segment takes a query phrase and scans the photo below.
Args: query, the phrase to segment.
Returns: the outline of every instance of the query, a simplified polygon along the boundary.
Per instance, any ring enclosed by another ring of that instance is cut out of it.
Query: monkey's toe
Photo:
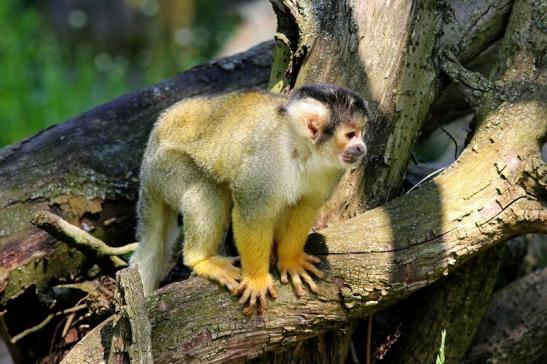
[[[308,255],[302,252],[299,256],[291,258],[281,257],[277,265],[280,275],[281,282],[285,284],[289,282],[289,276],[297,296],[300,297],[305,293],[302,286],[302,280],[307,284],[312,292],[318,293],[320,289],[308,273],[310,272],[320,279],[325,275],[320,270],[316,268],[314,264],[319,263],[320,259],[314,256]]]
[[[232,265],[236,258],[229,257],[213,256],[200,262],[193,267],[193,269],[196,274],[218,282],[222,285],[227,287],[228,290],[233,293],[237,290],[241,276],[241,268]]]
[[[236,293],[241,294],[241,296],[238,302],[244,305],[243,313],[246,315],[251,315],[256,308],[258,314],[262,315],[266,307],[267,295],[268,293],[273,299],[277,299],[277,291],[275,288],[272,277],[268,274],[265,276],[256,278],[244,277],[240,283]]]

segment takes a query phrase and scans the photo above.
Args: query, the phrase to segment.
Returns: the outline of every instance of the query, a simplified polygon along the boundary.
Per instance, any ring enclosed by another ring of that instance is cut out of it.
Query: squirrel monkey
[[[264,311],[267,292],[274,299],[277,295],[269,269],[270,255],[275,242],[278,268],[282,283],[287,283],[290,277],[297,296],[303,295],[302,279],[314,293],[320,291],[309,273],[321,278],[323,273],[314,266],[321,260],[304,252],[304,244],[320,207],[328,198],[346,169],[356,166],[365,154],[366,147],[362,139],[362,129],[368,117],[364,101],[352,91],[327,84],[310,84],[293,91],[289,97],[264,91],[248,91],[184,100],[173,105],[160,116],[152,131],[143,157],[138,205],[138,240],[140,244],[131,262],[137,264],[142,278],[145,295],[150,295],[168,271],[173,245],[178,236],[177,213],[183,214],[183,260],[196,274],[218,282],[241,296],[240,302],[245,305],[244,313],[251,314],[256,307],[260,314]],[[241,258],[241,269],[233,265],[236,258],[222,257],[218,251],[231,219],[236,246]]]

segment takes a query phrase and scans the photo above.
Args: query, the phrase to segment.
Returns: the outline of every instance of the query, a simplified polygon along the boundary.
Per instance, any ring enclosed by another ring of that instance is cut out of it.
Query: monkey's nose
[[[353,145],[349,151],[350,154],[355,157],[362,157],[366,152],[366,147],[364,143],[363,144],[359,144]]]

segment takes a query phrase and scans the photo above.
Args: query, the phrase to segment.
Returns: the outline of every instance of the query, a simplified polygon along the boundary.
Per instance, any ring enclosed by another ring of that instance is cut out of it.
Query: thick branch
[[[493,0],[489,1],[477,0],[454,0],[442,3],[445,6],[443,31],[439,41],[440,48],[446,48],[452,51],[462,63],[466,63],[490,46],[494,40],[504,33],[511,10],[513,4],[513,0]]]
[[[403,323],[400,334],[394,347],[389,350],[385,359],[387,363],[406,363],[411,364],[434,363],[438,353],[436,349],[440,347],[441,331],[446,330],[444,355],[446,363],[459,363],[466,351],[484,312],[485,306],[490,298],[505,251],[505,244],[501,244],[475,257],[451,274],[417,293],[405,301],[409,312],[412,312],[408,321]]]
[[[463,67],[459,62],[455,55],[447,49],[443,49],[440,55],[441,67],[456,84],[459,90],[469,104],[477,108],[480,106],[480,101],[485,94],[493,89],[492,83],[478,72],[471,72]]]
[[[200,278],[167,287],[151,300],[154,348],[160,361],[192,359],[205,361],[253,357],[267,350],[282,348],[299,340],[342,325],[350,318],[385,306],[434,280],[479,251],[509,236],[527,231],[546,229],[544,207],[538,200],[536,184],[545,186],[536,155],[529,150],[530,145],[540,139],[532,131],[545,133],[536,96],[532,92],[519,94],[526,103],[517,112],[513,102],[488,125],[489,129],[468,152],[466,159],[431,184],[383,208],[360,215],[346,224],[341,224],[321,231],[322,236],[315,236],[315,252],[325,255],[323,268],[331,274],[322,284],[322,295],[296,301],[289,287],[282,288],[279,301],[271,304],[265,317],[245,319],[240,315],[240,306],[223,291]],[[145,137],[158,112],[179,97],[193,95],[196,91],[171,90],[172,84],[163,84],[135,97],[84,115],[80,120],[48,130],[34,139],[0,151],[0,196],[5,203],[2,212],[23,222],[1,226],[0,253],[1,269],[4,298],[12,298],[32,284],[43,285],[53,274],[39,264],[37,270],[44,276],[21,281],[26,275],[17,275],[15,268],[31,266],[45,253],[52,255],[53,242],[24,224],[35,210],[50,207],[61,209],[78,221],[86,214],[101,213],[100,227],[108,227],[108,200],[118,204],[114,218],[128,217],[136,182],[135,178]],[[256,57],[235,61],[225,61],[208,66],[212,76],[202,79],[204,72],[193,72],[195,79],[182,78],[181,84],[196,82],[198,90],[209,92],[260,84],[254,76],[262,74],[267,65]],[[86,355],[90,361],[103,358],[101,339],[108,343],[108,324],[103,324],[79,345],[77,351],[92,343]],[[399,111],[411,110],[413,97],[397,103],[402,109],[395,108],[400,126],[427,110],[427,100],[409,117]],[[408,78],[408,89],[399,89],[403,98],[410,89],[426,90],[433,82],[426,77],[417,86]],[[518,122],[525,139],[516,141],[507,130],[508,121]],[[412,143],[405,140],[401,148],[396,142],[388,148],[408,150]],[[20,261],[4,265],[10,255],[22,257]],[[421,68],[420,60],[432,54],[427,52],[413,58]],[[66,139],[67,148],[55,149],[58,140]],[[389,153],[381,156],[378,163],[391,162]],[[30,162],[35,160],[31,175],[26,175]],[[431,51],[432,42],[425,42],[425,51]],[[388,83],[386,98],[395,89]],[[348,69],[346,77],[360,78]],[[490,132],[500,134],[493,140],[488,138]],[[409,137],[401,131],[397,141]],[[225,73],[235,68],[246,72]],[[399,46],[393,54],[405,53]],[[118,135],[133,135],[128,141]],[[432,28],[423,26],[421,35]],[[13,282],[20,282],[20,287],[9,286]],[[71,141],[71,137],[80,137],[84,140]],[[66,252],[56,251],[57,256],[64,256]],[[383,77],[383,73],[373,73],[374,77]],[[115,137],[101,140],[105,134]],[[8,220],[0,215],[0,224]],[[403,167],[392,169],[400,174]],[[526,110],[522,121],[519,113]],[[396,165],[404,166],[404,160]]]
[[[51,211],[112,246],[134,243],[134,207],[141,157],[150,129],[161,111],[182,98],[257,87],[266,87],[270,70],[273,41],[258,46],[242,54],[214,61],[194,68],[175,77],[93,109],[62,124],[54,126],[26,140],[0,150],[0,307],[4,308],[11,303],[17,305],[19,298],[32,307],[46,307],[50,302],[30,302],[20,295],[28,290],[40,292],[46,291],[50,282],[71,281],[75,278],[87,276],[96,262],[96,258],[69,247],[29,223],[34,213],[44,210]],[[24,362],[37,360],[32,339],[22,340],[10,346],[11,334],[21,332],[26,327],[19,318],[16,310],[7,310],[1,315],[0,330],[13,356]],[[38,300],[45,295],[36,295]]]
[[[302,83],[324,81],[347,86],[362,94],[370,103],[371,121],[365,132],[369,153],[363,167],[348,173],[323,211],[317,223],[319,227],[353,216],[358,213],[385,203],[399,194],[413,145],[430,106],[440,89],[441,73],[437,63],[436,48],[446,47],[462,58],[478,53],[503,32],[504,26],[503,18],[510,12],[510,1],[501,6],[498,1],[469,2],[457,1],[453,6],[433,1],[397,1],[393,2],[352,0],[348,1],[304,1],[274,0],[273,4],[278,16],[278,40],[273,64],[271,85],[276,90],[283,90]]]
[[[539,147],[547,131],[544,102],[547,97],[545,69],[540,57],[533,57],[540,43],[526,38],[525,34],[536,30],[539,25],[529,21],[517,32],[519,49],[513,55],[520,62],[507,62],[510,66],[496,83],[499,88],[511,92],[496,92],[485,98],[485,106],[480,115],[480,126],[471,143],[459,160],[443,174],[424,186],[386,205],[324,229],[311,237],[309,250],[323,257],[321,268],[328,273],[327,278],[320,282],[321,293],[317,296],[309,295],[297,300],[288,286],[281,287],[278,300],[270,304],[264,317],[242,317],[241,308],[236,299],[206,280],[197,278],[170,285],[159,290],[149,301],[155,362],[199,361],[220,362],[253,358],[267,351],[281,350],[299,341],[342,326],[349,320],[385,307],[448,274],[468,259],[510,237],[528,232],[547,230],[546,195],[544,189],[547,177],[546,168],[539,155]],[[92,358],[102,358],[101,334],[108,336],[108,322],[77,344],[73,352]],[[64,361],[75,363],[72,352]]]
[[[114,364],[130,363],[139,364],[152,364],[151,330],[141,279],[136,267],[130,267],[116,273],[117,290],[114,299],[116,307],[116,312],[113,319],[113,333],[110,348],[109,358],[107,364]]]

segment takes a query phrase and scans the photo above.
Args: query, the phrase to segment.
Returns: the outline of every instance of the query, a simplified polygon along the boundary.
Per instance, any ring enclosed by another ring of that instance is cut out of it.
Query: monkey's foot
[[[237,290],[237,294],[241,294],[240,303],[244,305],[243,313],[246,315],[251,315],[256,307],[258,314],[263,314],[266,304],[266,295],[268,292],[273,299],[277,299],[277,291],[270,273],[259,277],[254,277],[244,276]]]
[[[292,284],[298,297],[302,296],[304,292],[302,286],[302,278],[310,288],[312,292],[316,293],[320,292],[318,287],[308,273],[309,272],[313,273],[317,278],[321,278],[325,275],[313,265],[320,262],[320,259],[314,256],[302,253],[293,258],[289,258],[280,256],[277,265],[277,267],[280,273],[280,278],[282,283],[288,283],[288,278],[287,274],[290,275]]]
[[[240,257],[224,257],[216,255],[203,260],[192,267],[194,272],[198,275],[215,281],[226,287],[230,292],[234,293],[238,287],[241,276],[241,269],[233,265]]]

